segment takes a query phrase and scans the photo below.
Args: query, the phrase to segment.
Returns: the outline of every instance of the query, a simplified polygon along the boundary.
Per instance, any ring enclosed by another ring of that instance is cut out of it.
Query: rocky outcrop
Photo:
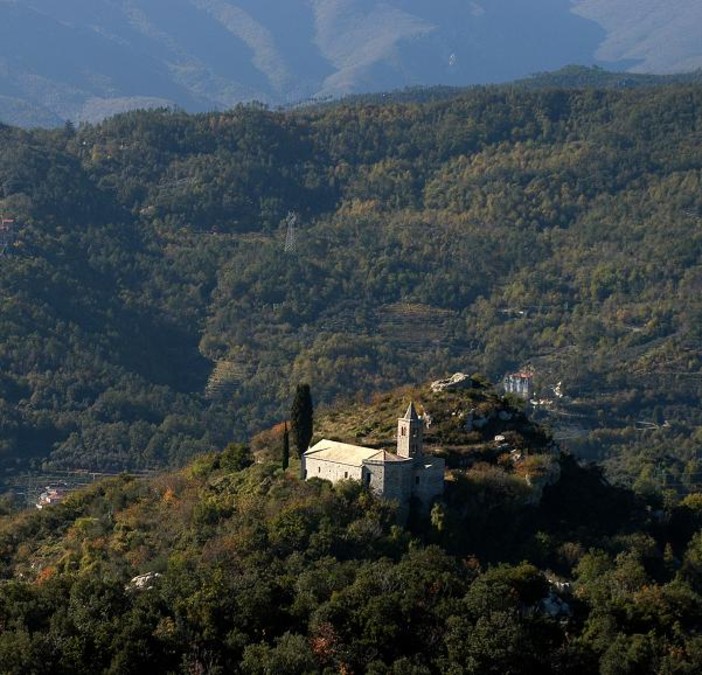
[[[471,377],[463,373],[457,372],[449,378],[435,381],[431,383],[431,388],[432,392],[437,392],[455,389],[468,389],[473,387],[474,383]]]
[[[128,590],[137,590],[139,591],[148,590],[152,588],[156,582],[162,575],[157,572],[149,572],[132,578],[127,587]]]

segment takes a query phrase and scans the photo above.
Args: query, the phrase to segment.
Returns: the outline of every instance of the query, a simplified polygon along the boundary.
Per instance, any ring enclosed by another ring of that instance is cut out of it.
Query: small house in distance
[[[49,485],[40,495],[35,505],[37,509],[42,509],[46,507],[60,503],[64,498],[66,494],[64,488],[61,486],[53,486]]]
[[[529,371],[523,371],[505,375],[503,379],[503,386],[505,393],[513,394],[526,400],[530,399],[534,392],[533,376],[533,372]]]
[[[387,451],[323,439],[307,450],[303,456],[305,479],[316,477],[336,482],[347,478],[360,481],[375,493],[387,499],[397,500],[403,510],[408,509],[411,498],[416,497],[425,509],[429,508],[433,500],[443,494],[445,463],[443,459],[423,454],[423,420],[418,416],[414,404],[410,403],[404,417],[398,419],[396,454]]]

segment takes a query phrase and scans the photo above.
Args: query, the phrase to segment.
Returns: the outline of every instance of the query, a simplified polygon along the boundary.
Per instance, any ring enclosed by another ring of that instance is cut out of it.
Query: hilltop
[[[469,384],[459,387],[434,391],[429,384],[419,387],[406,387],[388,394],[375,394],[369,402],[346,403],[323,409],[316,423],[314,438],[328,438],[374,447],[394,447],[397,419],[410,401],[414,401],[424,420],[424,441],[427,452],[444,456],[449,468],[466,468],[489,458],[493,462],[501,455],[504,463],[506,454],[511,452],[520,456],[549,454],[553,448],[549,435],[526,417],[523,401],[503,397],[481,378],[474,380],[463,374]]]
[[[597,469],[580,467],[571,457],[546,452],[561,469],[536,502],[525,497],[534,489],[498,457],[488,457],[470,431],[453,429],[453,441],[481,454],[481,466],[451,469],[445,499],[424,519],[411,519],[411,529],[398,528],[393,504],[379,500],[354,481],[299,480],[293,467],[285,474],[276,462],[254,462],[247,446],[235,445],[199,457],[182,469],[144,480],[124,475],[71,494],[58,505],[0,518],[1,573],[0,596],[0,670],[13,674],[46,668],[77,673],[116,672],[191,672],[204,669],[241,673],[347,671],[406,672],[410,667],[431,673],[463,668],[524,672],[573,673],[611,668],[694,673],[700,663],[696,646],[702,634],[698,530],[702,522],[699,494],[656,512],[628,491],[608,486]],[[332,419],[386,419],[388,406],[418,393],[434,412],[441,434],[449,429],[438,419],[456,407],[476,404],[515,441],[528,426],[535,436],[548,437],[501,398],[480,385],[465,391],[435,394],[405,389],[383,395],[375,406],[339,408],[321,415],[323,432],[348,433],[346,425],[335,428]],[[259,438],[259,453],[277,454]]]

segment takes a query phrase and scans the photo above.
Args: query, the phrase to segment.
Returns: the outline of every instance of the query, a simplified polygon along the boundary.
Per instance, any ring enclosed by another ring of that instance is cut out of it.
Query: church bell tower
[[[398,419],[397,444],[397,455],[401,457],[414,458],[422,456],[423,452],[423,423],[417,414],[414,404],[411,401],[404,417]]]

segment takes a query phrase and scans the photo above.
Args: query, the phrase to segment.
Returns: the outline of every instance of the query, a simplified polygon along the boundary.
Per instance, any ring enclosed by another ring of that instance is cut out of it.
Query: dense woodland
[[[585,468],[552,446],[547,435],[510,404],[482,387],[464,393],[431,395],[427,390],[402,390],[368,405],[340,408],[318,420],[323,430],[382,435],[398,406],[413,396],[434,419],[428,433],[429,451],[463,446],[465,463],[449,470],[445,498],[428,513],[414,511],[407,526],[398,525],[393,503],[377,499],[357,482],[299,481],[295,466],[281,470],[281,434],[273,430],[252,440],[251,448],[231,443],[223,452],[204,454],[184,468],[147,480],[124,475],[71,494],[60,505],[0,518],[0,670],[4,673],[294,673],[604,673],[699,673],[702,664],[702,502],[698,493],[665,503],[607,483],[597,467]],[[455,411],[475,407],[492,420],[479,437],[457,425]],[[526,457],[516,463],[504,452],[490,452],[488,438],[498,430]],[[556,479],[537,488],[533,480],[533,459],[557,467]],[[521,470],[528,460],[532,479]]]
[[[179,465],[199,452],[218,449],[284,418],[297,383],[310,382],[316,405],[370,396],[393,386],[463,371],[498,381],[504,373],[531,364],[543,396],[560,380],[565,396],[552,411],[539,413],[578,455],[606,461],[610,476],[645,494],[667,489],[682,495],[699,484],[702,294],[700,223],[702,216],[702,87],[690,83],[641,89],[477,88],[425,101],[357,101],[294,111],[271,111],[257,105],[195,116],[172,110],[126,113],[102,123],[49,131],[0,127],[0,216],[15,219],[0,261],[0,449],[6,465],[119,470]],[[293,250],[285,251],[287,213],[298,214]]]

